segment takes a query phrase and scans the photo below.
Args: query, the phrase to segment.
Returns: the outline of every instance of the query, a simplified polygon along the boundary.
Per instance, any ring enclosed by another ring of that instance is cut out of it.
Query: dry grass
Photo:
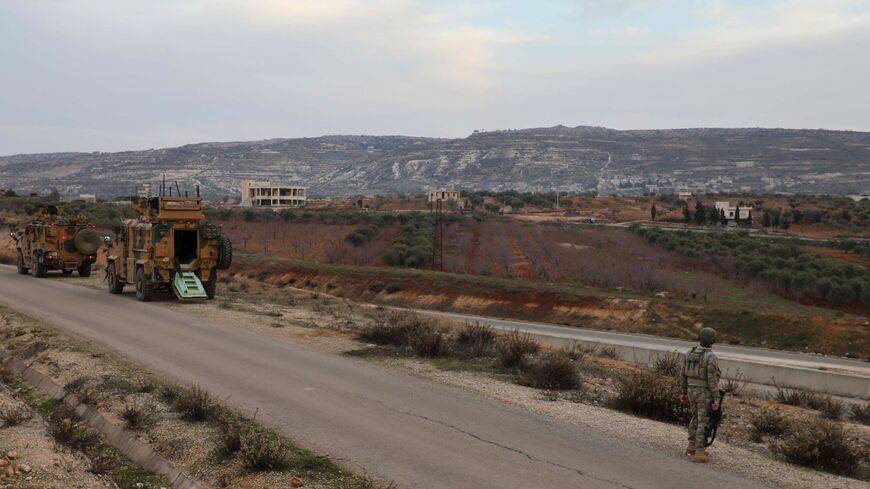
[[[476,322],[472,324],[467,324],[456,334],[455,343],[458,350],[465,352],[470,356],[475,358],[487,355],[492,352],[496,338],[496,332],[492,327]]]
[[[535,362],[525,367],[520,374],[520,384],[548,390],[564,390],[575,389],[580,386],[580,379],[575,362],[562,353],[552,352]]]
[[[738,396],[742,393],[746,386],[747,382],[743,373],[738,369],[735,374],[733,378],[724,379],[723,383],[721,388],[727,393],[733,395]]]
[[[203,388],[198,384],[194,384],[189,388],[178,393],[173,406],[176,411],[180,413],[183,418],[192,421],[202,421],[207,419],[212,413],[216,405],[211,395]]]
[[[5,403],[0,406],[0,421],[2,421],[4,427],[16,426],[28,421],[31,419],[33,414],[31,409],[27,405],[16,403]]]
[[[120,413],[120,417],[124,420],[128,429],[137,430],[146,428],[154,424],[157,418],[157,403],[148,395],[147,397],[135,397],[127,399]]]
[[[867,454],[861,446],[852,442],[847,436],[842,425],[825,419],[813,418],[801,422],[792,424],[783,439],[773,444],[772,449],[792,463],[820,470],[836,473],[850,475],[855,473],[861,464],[867,459]]]
[[[861,404],[856,404],[851,407],[851,418],[855,421],[865,425],[870,425],[870,403],[865,403]]]
[[[789,424],[780,411],[773,409],[762,409],[751,414],[750,421],[750,436],[753,441],[757,443],[762,442],[765,436],[780,437],[788,430]]]
[[[655,370],[644,370],[625,372],[617,378],[617,393],[610,401],[610,405],[615,409],[627,412],[644,417],[675,423],[686,423],[691,417],[688,408],[679,402],[680,390],[675,377],[668,377],[660,375]]]
[[[782,403],[795,406],[817,410],[821,412],[826,418],[833,420],[837,420],[843,417],[846,412],[846,406],[842,401],[835,399],[828,395],[800,389],[784,386],[776,385],[776,392],[774,395],[774,399]]]
[[[506,368],[515,368],[524,366],[527,362],[529,355],[536,353],[540,350],[540,345],[527,333],[523,333],[515,330],[500,338],[497,344],[497,353],[500,364]]]
[[[246,430],[241,434],[239,455],[246,469],[254,471],[273,470],[280,470],[287,466],[289,459],[288,455],[290,448],[286,442],[275,434],[261,428],[253,427],[252,429]]]
[[[683,362],[682,356],[675,352],[669,352],[658,356],[654,359],[652,367],[655,371],[664,376],[675,377],[679,374],[682,368]]]

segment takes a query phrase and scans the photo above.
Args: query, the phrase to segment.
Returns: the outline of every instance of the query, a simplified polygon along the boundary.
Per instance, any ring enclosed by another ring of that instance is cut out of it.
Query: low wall
[[[719,362],[724,378],[733,378],[740,374],[743,380],[752,383],[766,385],[779,385],[811,390],[849,398],[870,399],[870,377],[791,366],[774,365],[724,357],[720,355]],[[611,343],[605,343],[556,337],[537,333],[528,333],[542,343],[558,346],[566,346],[574,344],[590,347],[597,345],[607,345],[615,350],[620,359],[637,365],[650,366],[656,358],[673,350],[664,350]]]

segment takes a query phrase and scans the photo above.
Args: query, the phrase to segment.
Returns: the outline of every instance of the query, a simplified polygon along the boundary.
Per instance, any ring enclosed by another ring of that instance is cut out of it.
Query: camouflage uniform
[[[693,443],[702,451],[705,446],[705,429],[713,401],[717,399],[718,385],[720,378],[720,371],[718,365],[718,359],[709,347],[701,346],[695,346],[687,353],[681,376],[681,384],[682,392],[688,394],[689,406],[692,416],[688,430],[688,440]]]

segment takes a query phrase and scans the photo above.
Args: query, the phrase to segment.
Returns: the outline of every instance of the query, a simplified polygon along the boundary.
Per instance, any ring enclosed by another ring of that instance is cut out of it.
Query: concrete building
[[[459,191],[430,191],[428,194],[428,201],[430,205],[434,206],[438,200],[441,200],[443,205],[446,205],[449,201],[455,202],[456,208],[461,210],[466,207],[465,199],[462,198]]]
[[[302,186],[280,185],[273,184],[269,182],[249,180],[243,180],[241,183],[241,207],[269,207],[273,208],[290,207],[303,207],[306,205],[308,188]]]
[[[735,206],[731,206],[730,202],[726,201],[719,201],[715,203],[715,207],[720,214],[724,211],[725,219],[730,223],[736,220],[745,221],[751,218],[753,208],[751,205]],[[739,207],[739,215],[737,215],[738,211]]]

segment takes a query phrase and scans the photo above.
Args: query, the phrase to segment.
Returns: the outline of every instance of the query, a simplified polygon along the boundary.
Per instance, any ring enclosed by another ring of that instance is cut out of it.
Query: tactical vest
[[[692,378],[707,381],[708,360],[706,355],[712,350],[699,346],[695,346],[687,354],[685,360],[685,373],[687,378]]]

